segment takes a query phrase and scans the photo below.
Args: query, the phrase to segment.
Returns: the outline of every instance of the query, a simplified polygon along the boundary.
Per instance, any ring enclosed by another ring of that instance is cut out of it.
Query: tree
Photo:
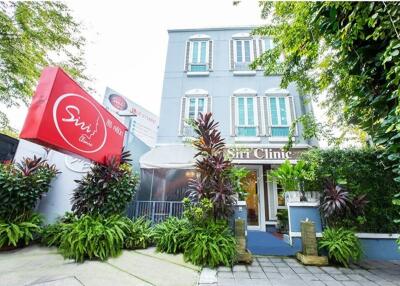
[[[367,132],[374,145],[384,150],[384,154],[393,162],[393,169],[397,174],[396,180],[400,181],[400,43],[400,2],[271,2],[261,1],[262,16],[272,20],[271,24],[255,29],[254,34],[271,37],[274,42],[274,48],[265,52],[253,63],[253,67],[263,66],[267,75],[279,72],[283,75],[281,84],[284,88],[291,82],[296,82],[301,94],[312,99],[324,93],[328,96],[324,102],[330,117],[335,119],[336,126],[355,126]],[[317,129],[315,124],[310,124],[314,131]]]
[[[18,2],[0,2],[0,103],[8,107],[29,103],[29,99],[33,96],[34,89],[42,69],[46,66],[53,65],[61,66],[78,81],[85,81],[89,79],[83,74],[85,67],[82,49],[86,41],[80,34],[80,24],[73,19],[67,6],[60,2],[48,2],[20,1]],[[7,129],[9,121],[4,113],[0,111],[0,129]]]

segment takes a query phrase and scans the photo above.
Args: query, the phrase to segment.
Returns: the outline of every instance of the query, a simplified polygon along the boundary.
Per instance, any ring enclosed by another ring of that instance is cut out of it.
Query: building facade
[[[249,169],[250,173],[246,179],[245,186],[248,193],[246,201],[248,209],[248,228],[256,230],[263,230],[276,224],[278,210],[285,207],[283,192],[279,185],[268,179],[268,171],[276,167],[287,159],[294,163],[301,152],[313,146],[317,142],[303,139],[301,126],[297,127],[295,134],[295,143],[292,149],[286,152],[281,149],[287,142],[291,123],[299,116],[312,111],[312,107],[300,97],[294,84],[290,84],[287,89],[280,89],[281,75],[264,76],[262,69],[250,70],[249,65],[254,59],[273,46],[271,39],[251,36],[252,26],[238,28],[220,28],[168,30],[169,38],[160,115],[160,121],[156,148],[141,157],[142,179],[143,187],[138,195],[138,200],[179,201],[184,194],[187,187],[187,179],[193,176],[193,156],[196,152],[186,143],[187,139],[194,135],[192,128],[186,123],[188,119],[196,119],[200,113],[212,112],[214,118],[219,124],[219,129],[227,145],[227,153],[232,157],[235,164]]]

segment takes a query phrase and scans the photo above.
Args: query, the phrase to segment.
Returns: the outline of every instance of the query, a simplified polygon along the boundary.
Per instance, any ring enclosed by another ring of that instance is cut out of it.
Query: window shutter
[[[232,96],[230,98],[230,111],[231,116],[230,121],[231,127],[230,134],[231,136],[235,136],[236,123],[235,106],[235,98],[236,97]]]
[[[257,40],[254,39],[252,40],[253,44],[253,59],[254,61],[257,57]]]
[[[189,63],[190,49],[190,41],[187,41],[186,43],[185,58],[185,62],[184,69],[187,73],[189,67]]]
[[[289,105],[290,115],[291,119],[290,124],[294,121],[296,120],[296,115],[294,101],[293,96],[289,96],[288,99]],[[298,126],[296,123],[295,136],[298,136]]]
[[[256,96],[257,104],[257,111],[258,127],[258,136],[261,136],[263,134],[262,127],[262,116],[261,109],[262,111],[261,104],[261,100],[260,96]]]
[[[209,42],[209,55],[208,55],[209,57],[208,62],[209,66],[209,70],[212,71],[213,69],[213,42],[211,39]]]
[[[269,109],[268,98],[267,96],[263,96],[263,102],[264,118],[265,130],[265,134],[266,136],[270,136],[270,135],[269,116],[268,115],[270,111]]]
[[[230,70],[234,70],[234,41],[232,40],[230,40],[230,50],[229,48],[230,52]]]
[[[187,98],[186,97],[182,97],[181,100],[181,110],[179,124],[179,128],[178,132],[179,136],[183,136],[184,126],[185,120],[186,102]]]
[[[209,95],[206,99],[207,101],[207,107],[206,112],[212,112],[212,99]]]

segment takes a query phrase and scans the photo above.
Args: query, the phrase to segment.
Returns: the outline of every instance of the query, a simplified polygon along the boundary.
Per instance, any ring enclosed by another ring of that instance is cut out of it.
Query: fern
[[[151,226],[151,222],[143,218],[139,218],[133,221],[126,217],[126,221],[128,225],[124,242],[124,249],[143,249],[147,247],[152,244],[154,234]]]
[[[39,214],[33,213],[33,214],[21,216],[12,221],[0,221],[0,248],[4,246],[12,246],[16,247],[17,245],[22,244],[27,245],[38,236],[41,232],[41,227],[42,219]]]
[[[319,249],[327,249],[329,259],[330,259],[347,267],[349,266],[350,261],[357,261],[361,259],[362,253],[361,243],[353,231],[342,228],[334,229],[336,228],[328,228],[324,230],[323,235],[319,243]]]

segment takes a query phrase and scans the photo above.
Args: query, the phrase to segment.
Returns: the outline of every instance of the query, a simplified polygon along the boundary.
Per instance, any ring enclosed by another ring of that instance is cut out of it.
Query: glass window
[[[250,63],[251,61],[251,51],[250,40],[236,40],[236,62],[239,63]]]
[[[286,97],[270,97],[269,100],[270,107],[271,125],[271,135],[275,137],[285,137],[289,135],[289,127],[290,123],[289,110],[289,99]]]
[[[203,97],[190,97],[189,100],[188,110],[187,111],[186,118],[193,119],[197,119],[200,113],[204,113],[206,111],[205,98]]]
[[[254,110],[255,112],[254,101],[255,101],[253,97],[237,97],[237,109],[238,117],[237,128],[237,132],[238,136],[257,136],[257,126],[255,121],[255,117]]]
[[[190,66],[190,71],[206,71],[208,70],[207,65],[207,41],[193,41],[192,43],[192,47],[191,54],[192,54]]]

